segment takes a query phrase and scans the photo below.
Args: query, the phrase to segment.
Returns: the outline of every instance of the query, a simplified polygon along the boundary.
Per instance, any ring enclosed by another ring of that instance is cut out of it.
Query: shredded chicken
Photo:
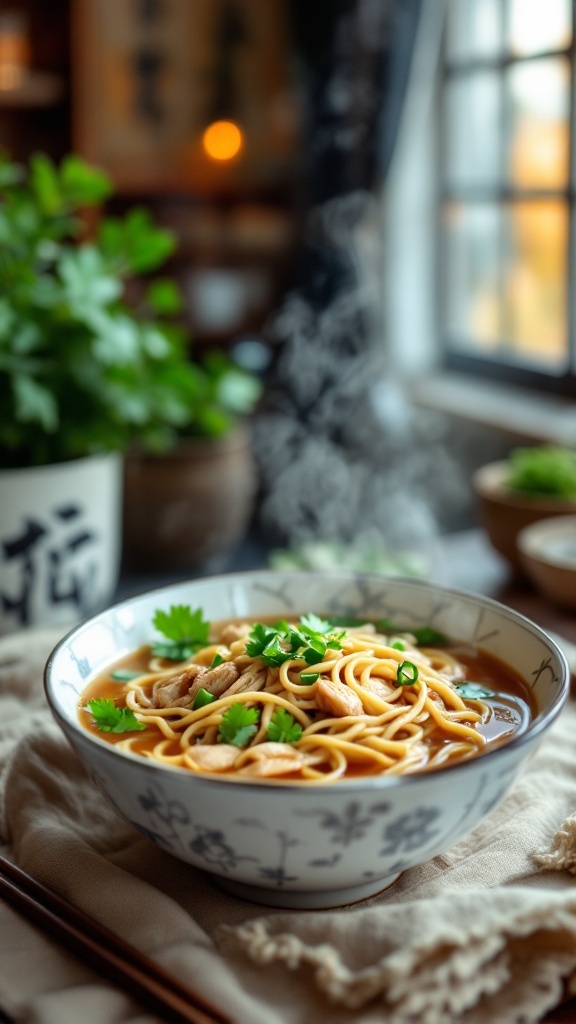
[[[239,670],[234,662],[224,662],[212,669],[206,669],[202,673],[196,680],[190,689],[190,695],[192,702],[200,688],[204,689],[219,699],[238,678],[239,674]]]
[[[282,758],[267,758],[262,760],[254,761],[239,769],[238,774],[251,777],[267,777],[278,776],[296,772],[301,770],[302,766],[302,761],[297,758]]]
[[[387,701],[396,688],[393,683],[388,684],[383,680],[373,677],[371,677],[364,685],[367,690],[383,700]]]
[[[261,666],[256,662],[250,664],[226,691],[226,697],[251,690],[257,691],[262,689],[265,684],[267,676],[267,668]]]
[[[344,684],[321,678],[317,683],[316,692],[316,700],[318,707],[330,714],[337,717],[355,716],[364,714],[362,701],[351,688]]]
[[[161,708],[172,706],[182,697],[187,694],[192,683],[199,674],[205,671],[203,667],[195,664],[191,664],[182,672],[168,678],[158,680],[154,685],[152,690],[151,701],[152,707]]]
[[[198,767],[207,771],[224,771],[233,767],[240,753],[239,747],[229,744],[197,744],[192,750],[190,755],[195,763]]]
[[[221,634],[218,642],[230,647],[231,644],[238,640],[248,636],[251,630],[251,626],[246,623],[236,625],[232,624],[225,627]]]

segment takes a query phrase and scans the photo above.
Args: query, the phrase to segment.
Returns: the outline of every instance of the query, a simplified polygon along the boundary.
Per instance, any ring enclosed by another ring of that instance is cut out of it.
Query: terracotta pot
[[[197,567],[212,556],[225,552],[241,539],[249,522],[255,493],[256,475],[248,431],[238,428],[223,439],[185,439],[169,452],[159,456],[135,452],[130,453],[125,461],[124,536],[124,561],[127,568],[184,569]]]
[[[513,567],[518,576],[525,575],[517,544],[517,537],[521,530],[534,522],[554,516],[572,513],[576,513],[576,500],[533,495],[511,490],[506,485],[506,479],[509,469],[508,464],[505,460],[485,465],[474,474],[473,483],[482,522],[492,545]]]

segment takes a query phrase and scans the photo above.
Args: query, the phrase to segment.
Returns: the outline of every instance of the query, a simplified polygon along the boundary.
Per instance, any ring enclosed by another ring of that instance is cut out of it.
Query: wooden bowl
[[[525,568],[518,551],[517,538],[521,530],[535,522],[555,516],[569,514],[576,514],[576,499],[559,498],[533,495],[511,490],[506,483],[510,467],[506,460],[488,464],[477,471],[472,478],[482,524],[492,545],[511,565],[518,575],[525,575]]]
[[[534,523],[520,532],[517,539],[519,554],[526,573],[539,590],[554,603],[564,608],[576,610],[576,515],[565,515]]]

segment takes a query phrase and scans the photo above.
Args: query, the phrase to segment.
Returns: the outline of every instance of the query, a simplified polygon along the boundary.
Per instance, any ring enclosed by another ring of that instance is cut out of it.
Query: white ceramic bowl
[[[474,827],[504,797],[517,772],[558,713],[567,694],[569,674],[564,654],[538,626],[490,599],[407,580],[355,573],[288,573],[262,571],[194,580],[155,591],[119,604],[73,630],[55,649],[47,664],[45,678],[47,697],[54,715],[94,781],[118,813],[152,841],[179,858],[211,872],[223,886],[242,897],[270,905],[313,908],[341,905],[373,895],[391,883],[403,869],[422,863],[453,845]],[[248,618],[310,611],[373,618],[386,616],[410,625],[429,624],[453,638],[476,643],[519,671],[533,690],[540,711],[527,730],[511,742],[480,757],[432,772],[399,777],[375,777],[299,787],[295,782],[256,782],[199,776],[123,753],[83,729],[78,720],[78,701],[89,680],[119,658],[150,641],[153,611],[177,603],[203,608],[208,619]]]
[[[564,608],[576,610],[576,516],[566,515],[543,520],[524,528],[518,536],[517,541],[519,553],[526,573],[539,590],[554,603]]]

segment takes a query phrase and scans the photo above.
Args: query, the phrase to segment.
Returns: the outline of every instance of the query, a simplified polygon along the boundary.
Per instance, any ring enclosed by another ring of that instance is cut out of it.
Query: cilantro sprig
[[[250,633],[246,646],[246,653],[252,657],[260,657],[265,664],[271,666],[279,666],[289,659],[297,658],[302,659],[309,665],[317,664],[324,660],[329,649],[341,649],[344,632],[334,632],[332,623],[310,613],[301,617],[297,625],[291,626],[283,620],[271,625],[256,623]]]
[[[489,689],[482,684],[467,680],[463,680],[455,685],[454,688],[459,695],[464,699],[469,699],[478,700],[487,699],[495,696],[494,692]]]
[[[259,708],[249,708],[240,702],[232,703],[224,713],[218,731],[219,741],[241,747],[246,746],[251,738],[257,731],[260,712]]]
[[[269,740],[284,743],[296,743],[300,738],[302,734],[302,727],[285,708],[279,708],[272,716],[268,727],[267,734]]]
[[[138,721],[131,710],[127,708],[118,707],[113,700],[105,698],[97,698],[88,702],[87,706],[92,714],[94,723],[99,731],[115,733],[122,733],[146,729],[146,725]]]
[[[156,642],[152,644],[151,651],[156,656],[176,661],[183,661],[188,659],[199,649],[208,643],[210,624],[204,617],[201,609],[192,610],[191,606],[183,605],[171,605],[169,611],[157,610],[153,618],[153,626],[167,638],[166,642]]]

